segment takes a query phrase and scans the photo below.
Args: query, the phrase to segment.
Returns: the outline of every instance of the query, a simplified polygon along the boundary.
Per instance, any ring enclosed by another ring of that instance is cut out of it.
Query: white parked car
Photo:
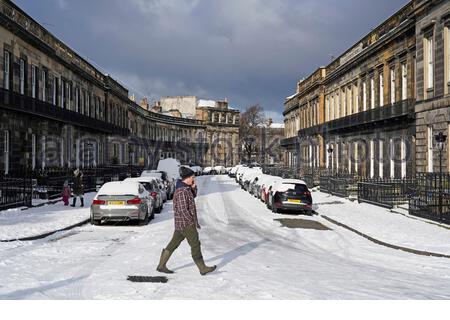
[[[211,170],[215,172],[215,174],[219,174],[219,175],[227,173],[226,172],[226,170],[224,166],[216,166]]]
[[[141,177],[153,177],[159,179],[158,183],[162,186],[161,190],[165,190],[165,194],[166,193],[163,197],[163,201],[166,202],[167,200],[172,198],[175,188],[175,184],[173,179],[169,177],[165,171],[151,170],[145,170],[141,173]]]
[[[266,203],[266,205],[269,209],[269,195],[274,186],[277,182],[282,180],[282,178],[278,176],[271,176],[263,183],[262,187],[261,196],[264,203]]]
[[[212,169],[212,167],[205,167],[202,172],[203,175],[209,175],[211,173]]]
[[[115,221],[134,221],[138,222],[142,225],[148,224],[154,217],[153,199],[150,194],[141,183],[134,181],[118,181],[105,183],[100,189],[94,198],[90,209],[90,213],[91,224],[98,225],[102,222]]]
[[[166,196],[166,191],[161,187],[159,178],[153,177],[144,177],[139,177],[131,178],[127,178],[123,181],[136,181],[142,184],[150,194],[153,198],[155,203],[154,202],[155,212],[159,214],[162,210],[164,201],[163,200],[164,196]]]

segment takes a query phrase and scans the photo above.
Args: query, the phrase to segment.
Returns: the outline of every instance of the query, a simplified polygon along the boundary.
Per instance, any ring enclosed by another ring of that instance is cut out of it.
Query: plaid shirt
[[[177,189],[174,194],[173,201],[174,214],[175,230],[182,230],[191,225],[195,225],[199,228],[196,209],[193,192],[191,191],[191,187],[187,186],[184,186]]]

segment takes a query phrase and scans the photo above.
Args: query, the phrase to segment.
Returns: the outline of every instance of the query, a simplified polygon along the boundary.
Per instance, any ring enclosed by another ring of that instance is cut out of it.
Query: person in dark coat
[[[197,193],[197,188],[195,184],[195,172],[186,167],[181,167],[180,170],[181,181],[177,182],[177,187],[174,194],[173,200],[174,216],[175,230],[171,240],[164,250],[163,248],[157,270],[163,273],[174,273],[167,268],[166,264],[172,254],[179,246],[184,239],[186,239],[191,248],[191,255],[201,274],[202,275],[212,272],[216,269],[216,266],[209,267],[205,265],[201,250],[201,245],[199,239],[198,230],[200,226],[198,222],[196,207],[194,199]]]
[[[84,194],[83,179],[83,175],[81,171],[82,170],[76,169],[74,172],[74,178],[73,197],[73,202],[71,206],[75,207],[77,197],[79,197],[81,203],[80,207],[84,207],[84,200],[83,198]]]

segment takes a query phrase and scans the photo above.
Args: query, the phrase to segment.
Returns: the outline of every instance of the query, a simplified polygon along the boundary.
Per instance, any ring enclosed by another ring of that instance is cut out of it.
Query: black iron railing
[[[410,192],[409,205],[409,214],[445,223],[450,223],[450,173],[444,173],[441,175],[438,173],[418,173],[416,176],[416,180],[414,185],[410,187],[409,194]],[[441,206],[439,199],[442,199]]]
[[[358,202],[365,202],[388,208],[392,208],[395,206],[407,203],[410,195],[410,189],[415,183],[415,178],[395,179],[365,178],[361,178],[358,184]]]
[[[124,128],[107,122],[105,121],[87,116],[74,111],[68,110],[52,104],[7,90],[0,88],[0,107],[2,107],[10,110],[22,112],[58,121],[65,123],[69,123],[78,126],[85,127],[112,134],[116,134],[125,136],[129,134],[128,128]]]
[[[334,173],[330,174],[324,173],[326,174],[321,175],[319,179],[320,191],[328,193],[332,195],[343,197],[348,197],[356,193],[357,189],[358,176],[353,174],[345,173]]]
[[[31,178],[25,174],[21,177],[19,176],[15,176],[0,174],[0,210],[3,210],[15,207],[27,206],[31,206],[32,196],[32,187]]]

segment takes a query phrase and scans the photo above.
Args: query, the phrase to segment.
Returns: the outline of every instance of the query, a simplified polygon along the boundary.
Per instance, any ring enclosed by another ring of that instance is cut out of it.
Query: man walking
[[[186,167],[181,167],[180,172],[181,182],[177,183],[177,188],[174,193],[173,200],[175,230],[171,240],[165,249],[163,249],[157,271],[165,273],[174,273],[166,267],[166,264],[172,254],[179,246],[184,239],[186,239],[191,248],[191,254],[193,259],[199,270],[202,276],[215,270],[216,266],[209,267],[205,265],[201,250],[201,246],[197,229],[200,229],[198,222],[194,197],[196,196],[195,173],[190,169]]]

